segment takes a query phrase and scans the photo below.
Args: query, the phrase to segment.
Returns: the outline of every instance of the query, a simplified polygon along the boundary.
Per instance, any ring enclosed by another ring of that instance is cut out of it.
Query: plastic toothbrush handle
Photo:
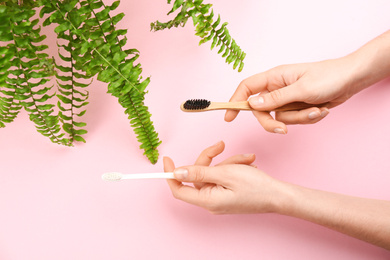
[[[128,174],[124,174],[121,179],[174,179],[174,175],[173,172],[161,172],[157,173],[142,173]]]

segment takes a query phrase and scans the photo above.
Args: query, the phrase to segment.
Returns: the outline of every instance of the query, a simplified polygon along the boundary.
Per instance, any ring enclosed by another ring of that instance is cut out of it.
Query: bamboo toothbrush
[[[230,102],[211,102],[205,99],[192,99],[182,103],[180,107],[182,111],[187,112],[198,112],[216,110],[223,110],[227,109],[238,110],[254,110],[250,106],[248,101]],[[293,102],[277,108],[272,111],[291,111],[300,110],[313,107],[323,107],[327,105],[327,103],[317,104],[310,104],[302,102]]]
[[[150,173],[142,173],[128,174],[124,174],[117,172],[107,172],[109,173],[105,173],[102,175],[102,179],[106,181],[118,181],[128,179],[174,179],[174,175],[173,172]]]

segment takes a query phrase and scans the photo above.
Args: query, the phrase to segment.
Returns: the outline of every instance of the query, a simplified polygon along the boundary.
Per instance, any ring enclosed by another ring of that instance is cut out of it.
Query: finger
[[[221,153],[222,153],[225,147],[225,145],[223,141],[220,141],[214,145],[205,149],[202,152],[197,159],[195,163],[195,165],[205,166],[209,166],[211,163],[214,157],[215,157]],[[194,183],[194,186],[198,189],[202,188],[205,184],[206,183]]]
[[[282,122],[275,120],[269,113],[265,112],[256,111],[252,111],[252,112],[258,121],[262,126],[265,130],[272,133],[285,134],[287,133],[287,129],[286,125]]]
[[[204,173],[205,174],[209,175],[211,167],[197,166],[190,166],[188,167],[175,169],[174,172],[176,180],[170,180],[168,183],[170,187],[172,193],[175,198],[186,202],[195,205],[202,207],[206,207],[206,204],[209,202],[205,196],[202,196],[201,192],[202,190],[195,187],[188,186],[183,184],[182,181],[195,183],[197,182],[202,183],[206,182],[209,183],[213,183],[212,180],[217,180],[209,176],[205,177]]]
[[[273,90],[266,94],[253,97],[249,99],[249,103],[252,108],[261,111],[270,111],[274,110],[274,109],[292,102],[298,101],[302,101],[303,97],[303,94],[300,88],[298,82],[288,86]]]
[[[235,155],[231,157],[216,165],[216,166],[220,165],[231,164],[241,164],[250,165],[254,162],[256,158],[254,154],[238,154],[240,155]]]
[[[232,180],[227,176],[227,172],[221,172],[223,171],[222,167],[216,167],[194,166],[185,166],[187,167],[176,168],[174,171],[175,180],[193,183],[210,183],[222,185],[222,186],[229,185]]]
[[[316,123],[324,118],[329,112],[330,111],[326,108],[321,108],[314,107],[310,108],[298,111],[293,111],[279,112],[275,113],[275,119],[286,124],[311,124]]]
[[[209,147],[202,151],[195,163],[195,165],[208,166],[210,165],[214,157],[215,157],[223,152],[225,148],[225,143],[222,141],[221,141]]]
[[[184,185],[178,181],[179,185],[170,185],[171,190],[172,194],[175,198],[194,205],[200,206],[202,207],[204,203],[200,194],[200,190],[190,186]]]
[[[242,81],[237,88],[230,100],[230,102],[237,101],[243,101],[247,100],[250,96],[260,92],[267,89],[268,79],[267,80],[268,75],[267,71],[262,73],[256,74]],[[234,120],[237,116],[239,112],[238,110],[227,110],[225,114],[225,121],[230,122]]]
[[[164,172],[172,172],[175,168],[175,167],[174,163],[172,159],[168,157],[163,157],[163,162]]]
[[[175,168],[175,166],[171,158],[167,157],[163,157],[164,172],[173,172]],[[178,187],[182,186],[181,182],[178,181],[173,179],[167,179],[167,182],[171,190],[177,189]]]

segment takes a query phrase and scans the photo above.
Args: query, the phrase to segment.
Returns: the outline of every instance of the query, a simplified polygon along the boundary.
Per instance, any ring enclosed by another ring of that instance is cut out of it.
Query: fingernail
[[[321,116],[321,113],[317,111],[309,113],[308,118],[311,119],[315,119]]]
[[[329,114],[329,110],[325,110],[321,112],[321,117],[324,117]]]
[[[185,179],[187,178],[188,174],[188,170],[186,169],[175,169],[174,172],[175,178],[180,180]]]
[[[223,141],[220,141],[218,142],[213,145],[212,146],[212,147],[220,145],[220,143]]]
[[[252,153],[248,154],[243,154],[243,157],[248,158],[254,155],[255,154]]]
[[[256,97],[252,99],[252,104],[255,105],[260,105],[264,104],[264,98],[261,96],[257,97]]]
[[[286,134],[286,132],[281,128],[275,128],[274,131],[275,133],[282,134]]]

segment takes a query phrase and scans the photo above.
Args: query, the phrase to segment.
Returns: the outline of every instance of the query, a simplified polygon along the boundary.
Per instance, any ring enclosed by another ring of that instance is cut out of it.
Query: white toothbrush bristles
[[[105,173],[102,175],[102,179],[108,181],[118,181],[122,179],[122,173],[114,172],[107,172],[109,173]]]
[[[117,181],[127,179],[174,179],[174,175],[172,172],[152,173],[144,173],[128,174],[124,174],[116,172],[107,172],[109,173],[105,173],[102,175],[102,179],[106,181]]]

